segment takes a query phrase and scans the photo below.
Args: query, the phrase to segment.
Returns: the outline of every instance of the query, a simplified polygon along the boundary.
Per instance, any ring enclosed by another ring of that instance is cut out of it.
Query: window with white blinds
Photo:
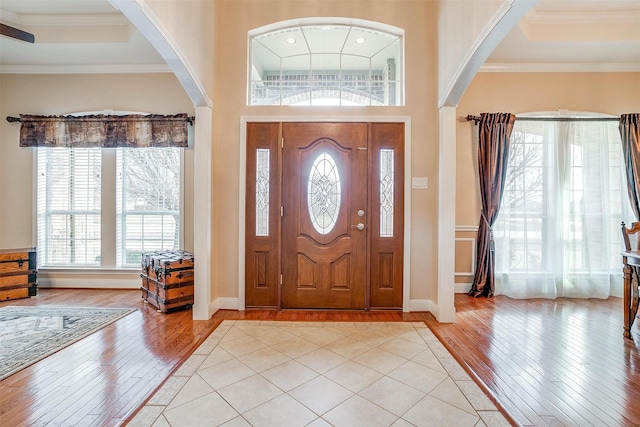
[[[116,216],[117,220],[116,228],[117,266],[122,267],[140,266],[142,252],[175,249],[180,248],[181,226],[181,148],[117,148]]]
[[[37,214],[38,258],[39,266],[100,266],[101,260],[101,150],[97,148],[37,148]]]
[[[114,268],[140,268],[141,252],[176,249],[182,246],[182,148],[123,148],[111,149],[89,148],[37,148],[37,220],[38,264],[40,268],[53,267],[109,269]]]

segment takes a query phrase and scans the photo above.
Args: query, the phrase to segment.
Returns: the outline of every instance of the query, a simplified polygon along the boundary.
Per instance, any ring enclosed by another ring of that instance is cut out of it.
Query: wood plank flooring
[[[640,332],[637,321],[633,329],[633,341],[622,337],[622,299],[594,300],[569,299],[547,300],[515,300],[504,297],[474,299],[463,295],[455,295],[457,316],[455,324],[439,324],[431,320],[426,322],[457,358],[469,368],[514,420],[517,425],[555,426],[559,425],[576,426],[640,426]]]
[[[118,425],[140,405],[160,385],[182,359],[187,357],[216,326],[220,320],[191,321],[192,311],[183,311],[166,315],[156,312],[155,308],[142,302],[139,291],[103,290],[58,290],[40,289],[37,297],[0,303],[0,307],[10,305],[92,306],[109,307],[132,307],[140,309],[97,332],[0,382],[0,426],[88,425],[99,426]]]
[[[439,324],[430,313],[252,310],[243,312],[220,311],[207,321],[191,321],[191,310],[164,315],[142,302],[138,291],[98,290],[58,290],[40,289],[37,297],[0,303],[0,307],[7,305],[33,305],[135,307],[140,310],[0,382],[0,426],[88,425],[107,426],[124,424],[177,367],[223,319],[245,319],[323,321],[425,321],[469,372],[485,386],[499,406],[505,409],[515,424],[526,426],[591,425],[624,426],[640,425],[640,320],[632,329],[633,341],[622,338],[622,300],[616,297],[605,300],[515,300],[503,297],[473,299],[464,295],[456,295],[457,321],[453,324]]]

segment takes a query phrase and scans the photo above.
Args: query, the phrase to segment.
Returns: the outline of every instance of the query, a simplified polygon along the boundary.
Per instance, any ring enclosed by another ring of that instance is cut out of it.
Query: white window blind
[[[97,148],[47,148],[37,148],[37,196],[38,260],[39,266],[99,266],[101,261],[101,150]]]
[[[142,252],[151,251],[176,249],[180,247],[181,227],[181,148],[117,148],[116,216],[117,220],[116,229],[117,267],[136,267],[140,265]]]

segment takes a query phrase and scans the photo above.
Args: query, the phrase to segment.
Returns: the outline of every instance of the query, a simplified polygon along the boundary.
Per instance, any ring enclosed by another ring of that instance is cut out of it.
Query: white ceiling
[[[640,0],[541,0],[502,41],[488,58],[483,68],[487,70],[538,71],[640,71]]]
[[[0,36],[0,72],[23,73],[157,72],[170,70],[164,60],[123,15],[106,0],[0,0],[0,22],[34,33],[37,43],[31,44]],[[542,0],[520,22],[492,53],[483,67],[486,71],[640,71],[640,0]]]
[[[0,35],[0,72],[27,73],[88,73],[111,72],[168,72],[169,68],[161,56],[120,11],[116,10],[107,0],[0,0],[0,22],[34,34],[35,44],[19,41]]]

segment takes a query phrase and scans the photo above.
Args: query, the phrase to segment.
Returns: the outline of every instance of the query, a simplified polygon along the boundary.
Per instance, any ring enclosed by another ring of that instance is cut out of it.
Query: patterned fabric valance
[[[187,147],[188,141],[188,124],[192,119],[184,113],[170,116],[158,115],[98,115],[76,116],[48,116],[20,115],[21,128],[20,133],[20,147],[100,147],[104,148],[127,147],[131,148],[156,147]]]

